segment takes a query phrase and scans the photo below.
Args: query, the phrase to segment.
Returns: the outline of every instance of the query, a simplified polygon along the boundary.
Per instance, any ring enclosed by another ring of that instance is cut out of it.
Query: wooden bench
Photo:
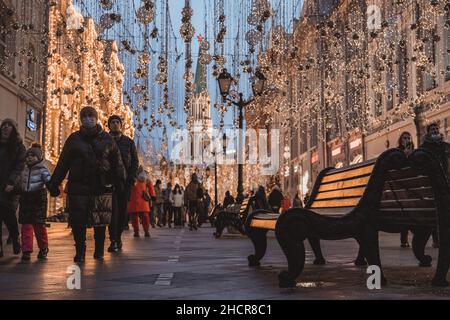
[[[365,258],[370,265],[381,265],[378,240],[378,231],[399,232],[408,227],[414,234],[412,244],[414,253],[421,266],[431,266],[431,257],[424,254],[424,249],[433,228],[439,229],[439,260],[432,284],[436,286],[447,286],[446,276],[450,265],[450,189],[445,173],[431,154],[421,149],[415,151],[407,158],[399,149],[392,149],[383,153],[377,160],[341,169],[326,169],[319,174],[306,208],[293,208],[278,217],[275,223],[275,231],[276,237],[288,261],[288,271],[284,271],[279,274],[279,286],[284,287],[292,287],[296,285],[295,279],[303,272],[305,258],[304,239],[337,240],[351,238],[356,239],[360,246],[357,262],[363,265]],[[312,250],[321,257],[320,245]],[[258,219],[253,218],[255,227],[259,224]],[[382,283],[386,282],[382,272]]]
[[[250,201],[249,203],[250,198],[246,198],[240,203],[236,203],[220,210],[216,215],[215,222],[216,232],[215,230],[214,235],[217,239],[222,235],[223,231],[226,227],[231,227],[236,229],[240,234],[245,234],[244,223],[246,219],[249,212],[251,212]]]

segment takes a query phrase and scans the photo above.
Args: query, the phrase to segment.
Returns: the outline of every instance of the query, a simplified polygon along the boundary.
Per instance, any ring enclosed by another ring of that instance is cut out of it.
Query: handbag
[[[97,227],[102,226],[106,226],[110,224],[112,215],[112,207],[113,199],[112,201],[113,194],[109,192],[101,195],[94,196],[93,201],[93,206],[91,212],[91,218],[92,226]]]
[[[108,187],[106,192],[100,195],[93,196],[91,209],[90,212],[90,219],[89,224],[95,227],[107,226],[111,223],[113,207],[113,191],[112,187]],[[94,148],[92,144],[89,144],[91,148],[97,161],[97,156]]]

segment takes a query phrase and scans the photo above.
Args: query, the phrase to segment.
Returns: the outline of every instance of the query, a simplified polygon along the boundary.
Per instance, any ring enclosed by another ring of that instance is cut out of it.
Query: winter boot
[[[14,255],[19,255],[21,251],[21,245],[19,239],[19,238],[12,240],[13,250]]]
[[[76,246],[76,254],[74,258],[74,262],[77,263],[83,263],[85,262],[85,258],[86,246],[85,244],[79,244],[77,245]]]
[[[119,251],[118,245],[116,241],[112,241],[110,245],[107,250],[107,251],[111,253],[115,253]]]
[[[37,258],[41,260],[42,260],[46,259],[49,251],[49,249],[47,248],[43,249],[41,249],[38,254]]]
[[[29,252],[23,252],[21,259],[23,261],[29,261],[31,258],[31,253]]]
[[[94,255],[94,259],[99,260],[103,260],[104,256],[104,252],[105,232],[105,228],[102,227],[95,230],[94,229],[95,248]]]

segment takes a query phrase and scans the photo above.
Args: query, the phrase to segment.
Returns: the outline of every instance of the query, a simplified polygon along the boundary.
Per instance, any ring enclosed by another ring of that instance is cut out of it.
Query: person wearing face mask
[[[69,208],[69,221],[75,242],[76,252],[73,262],[80,263],[85,262],[86,242],[86,228],[92,225],[93,214],[97,200],[106,195],[111,194],[111,188],[117,192],[123,192],[125,177],[125,171],[119,150],[112,136],[104,131],[98,121],[97,111],[92,107],[88,106],[83,108],[80,113],[81,126],[79,131],[72,133],[66,141],[50,182],[50,192],[52,196],[59,196],[59,187],[68,173],[67,189]],[[103,261],[106,224],[110,222],[104,221],[93,225],[94,229],[95,248],[94,259]]]
[[[2,222],[4,222],[8,229],[12,241],[14,254],[18,255],[21,251],[18,224],[16,214],[18,206],[19,198],[17,194],[13,192],[15,186],[19,183],[23,169],[25,168],[25,157],[26,149],[19,134],[15,121],[11,119],[6,119],[1,122],[0,129],[0,218],[0,257],[3,257],[2,238]]]
[[[450,144],[444,141],[443,136],[440,132],[439,123],[433,122],[427,126],[427,133],[424,142],[420,147],[428,151],[437,159],[440,164],[443,171],[446,175],[448,184],[450,181],[449,165],[450,149]],[[433,230],[432,237],[433,235],[433,247],[438,249],[438,239],[437,230]]]
[[[125,226],[128,222],[128,215],[127,208],[129,199],[130,201],[131,192],[136,182],[139,165],[139,161],[136,147],[134,141],[122,133],[122,119],[116,115],[112,115],[108,120],[108,125],[111,135],[118,146],[125,169],[127,178],[123,192],[113,194],[114,199],[113,202],[115,204],[109,227],[109,234],[111,243],[108,249],[108,252],[119,252],[122,248],[121,236]]]
[[[447,175],[447,179],[449,176],[449,169],[448,164],[449,166],[450,148],[450,144],[444,141],[443,136],[440,132],[439,123],[432,123],[427,126],[427,133],[424,141],[420,148],[425,149],[431,153],[439,162],[443,170]]]

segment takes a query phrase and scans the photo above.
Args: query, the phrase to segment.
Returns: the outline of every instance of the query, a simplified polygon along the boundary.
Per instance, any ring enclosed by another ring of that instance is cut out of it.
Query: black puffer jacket
[[[134,141],[130,138],[121,134],[120,137],[116,138],[113,136],[116,143],[117,144],[121,154],[123,164],[126,172],[127,178],[127,186],[131,186],[135,182],[137,178],[137,174],[139,166],[139,161],[136,147]]]
[[[89,130],[82,128],[78,131],[70,135],[65,144],[57,165],[54,171],[50,184],[52,190],[58,187],[68,173],[67,193],[70,195],[82,195],[86,196],[103,194],[108,190],[104,187],[111,183],[118,188],[122,187],[125,179],[125,170],[121,158],[119,150],[111,135],[103,131],[100,125],[97,125],[95,130]]]
[[[19,197],[14,193],[6,193],[4,190],[7,185],[17,186],[20,181],[22,171],[25,166],[25,157],[26,149],[22,142],[22,140],[18,134],[16,148],[13,154],[7,150],[7,145],[0,142],[0,205],[8,208],[14,211],[17,209]]]
[[[450,177],[449,167],[450,149],[450,144],[443,141],[443,139],[435,141],[428,135],[426,135],[424,143],[420,146],[430,152],[439,162],[443,170],[447,175],[447,177]]]
[[[280,190],[278,188],[274,188],[271,192],[269,196],[268,202],[271,207],[281,207],[282,201],[284,197]]]

